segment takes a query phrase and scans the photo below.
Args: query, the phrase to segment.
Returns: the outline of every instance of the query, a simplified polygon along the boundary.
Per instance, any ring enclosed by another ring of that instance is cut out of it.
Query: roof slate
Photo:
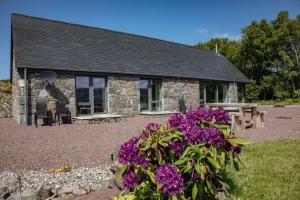
[[[223,56],[219,55],[212,51],[197,48],[190,46],[142,36],[120,32],[57,21],[21,15],[19,14],[12,14],[12,26],[13,46],[15,54],[15,64],[17,68],[21,68],[25,67],[37,69],[43,69],[94,72],[151,76],[168,77],[188,78],[204,80],[223,81],[249,82],[249,79],[245,76]]]

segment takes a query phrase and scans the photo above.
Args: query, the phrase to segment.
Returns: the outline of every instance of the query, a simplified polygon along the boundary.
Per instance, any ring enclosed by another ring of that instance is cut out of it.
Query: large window
[[[106,86],[106,82],[105,78],[100,77],[84,76],[76,76],[76,101],[77,115],[91,115],[97,113],[104,113],[106,110],[106,94],[105,90]]]
[[[217,102],[217,93],[216,95],[217,89],[217,84],[213,83],[206,83],[206,103],[213,103]]]
[[[152,79],[141,79],[140,82],[140,110],[143,111],[157,111],[161,110],[161,82],[160,80]]]
[[[245,84],[240,83],[237,85],[238,91],[238,102],[240,102],[244,103],[245,101]]]
[[[204,82],[200,82],[200,105],[204,105],[206,103],[215,103],[219,102],[220,103],[224,103],[228,102],[228,95],[227,97],[228,91],[228,84],[226,83],[214,83]]]

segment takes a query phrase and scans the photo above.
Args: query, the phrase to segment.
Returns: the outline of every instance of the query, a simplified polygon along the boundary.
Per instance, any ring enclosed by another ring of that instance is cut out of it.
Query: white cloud
[[[202,35],[206,35],[208,32],[209,31],[205,28],[201,27],[199,28],[198,29],[197,27],[196,32]]]
[[[234,35],[228,32],[224,32],[226,33],[216,33],[215,32],[214,37],[225,38],[227,38],[231,40],[240,40],[241,38],[241,34]]]

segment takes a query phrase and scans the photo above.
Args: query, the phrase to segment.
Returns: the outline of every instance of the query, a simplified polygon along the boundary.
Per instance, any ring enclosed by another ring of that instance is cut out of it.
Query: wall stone
[[[199,105],[200,100],[199,93],[199,81],[195,80],[170,79],[163,79],[162,82],[162,100],[163,110],[166,111],[179,111],[179,102],[182,98],[183,99],[187,108],[190,107],[198,107]]]
[[[230,84],[229,82],[228,93],[228,103],[234,103],[238,102],[238,97],[237,84],[232,82]]]
[[[139,78],[135,77],[117,77],[109,76],[107,81],[107,85],[108,107],[108,113],[111,114],[122,114],[131,116],[137,114],[139,111]]]
[[[55,86],[45,86],[45,85],[40,78],[41,74],[42,73],[37,72],[33,73],[29,73],[28,80],[28,101],[29,107],[28,112],[29,116],[28,118],[33,120],[34,115],[35,111],[35,103],[37,98],[46,97],[48,100],[48,109],[55,111],[56,103],[61,102],[65,103],[70,112],[72,117],[76,117],[75,91],[75,77],[73,74],[69,74],[65,72],[63,73],[57,72],[57,78],[55,82]]]
[[[6,93],[0,92],[0,118],[7,118],[12,116],[12,94],[10,93]]]

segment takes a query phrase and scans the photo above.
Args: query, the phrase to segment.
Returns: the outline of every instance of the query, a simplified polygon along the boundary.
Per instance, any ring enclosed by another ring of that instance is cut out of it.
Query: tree
[[[235,41],[224,38],[214,38],[205,43],[200,43],[195,46],[211,50],[214,50],[217,43],[219,52],[223,55],[236,66],[249,78],[255,82],[247,87],[254,97],[258,92],[258,97],[262,99],[268,99],[290,97],[296,97],[300,88],[300,14],[294,19],[290,19],[287,11],[281,11],[275,19],[271,21],[263,19],[258,22],[254,21],[248,26],[242,29],[242,37],[241,41]]]

